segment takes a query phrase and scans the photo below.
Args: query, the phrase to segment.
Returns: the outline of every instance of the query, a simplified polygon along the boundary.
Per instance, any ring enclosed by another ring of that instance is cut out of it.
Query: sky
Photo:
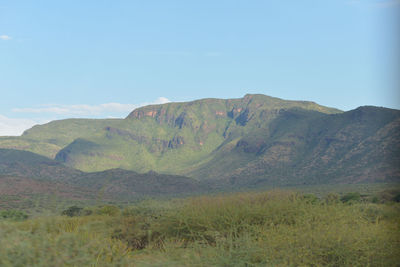
[[[0,0],[0,135],[18,135],[35,124],[72,117],[97,118],[125,117],[132,109],[148,104],[175,101],[188,101],[203,98],[239,98],[248,93],[258,93],[291,100],[308,100],[344,110],[350,110],[363,105],[372,105],[400,109],[400,7],[400,0],[291,0],[262,1],[252,0],[204,0],[200,1],[168,0],[129,1],[115,0],[59,0]]]

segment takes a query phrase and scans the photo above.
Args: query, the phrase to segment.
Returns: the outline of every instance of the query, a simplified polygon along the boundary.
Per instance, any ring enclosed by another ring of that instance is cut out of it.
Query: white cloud
[[[44,113],[48,113],[60,115],[83,116],[87,116],[100,115],[101,113],[112,112],[125,112],[133,109],[137,106],[132,104],[109,103],[104,104],[96,105],[56,105],[58,104],[52,105],[44,105],[40,107],[36,108],[16,108],[12,109],[13,112],[24,113],[37,113],[35,114]]]
[[[0,35],[0,39],[3,40],[7,41],[12,39],[10,36],[6,35]]]
[[[164,97],[160,97],[156,99],[152,104],[163,104],[171,102],[170,100]]]
[[[11,118],[1,115],[0,116],[0,136],[17,136],[22,134],[26,130],[37,124],[42,124],[54,120],[63,119],[73,117],[86,117],[91,118],[95,117],[108,118],[120,118],[125,116],[130,112],[139,107],[147,105],[162,104],[170,102],[166,97],[158,97],[155,101],[146,103],[135,104],[108,103],[96,105],[87,105],[83,104],[79,105],[63,105],[59,104],[45,105],[35,108],[15,108],[11,111],[18,113],[26,113],[30,118]],[[32,114],[36,114],[40,118],[31,118]]]
[[[12,109],[13,112],[24,113],[35,113],[33,114],[46,113],[67,116],[95,116],[104,115],[105,117],[110,116],[110,113],[125,113],[130,112],[136,108],[147,105],[156,104],[162,104],[170,102],[167,98],[161,97],[150,103],[134,104],[108,103],[96,105],[88,105],[84,104],[76,105],[61,105],[59,104],[43,105],[39,107],[29,108],[16,108]]]
[[[11,118],[5,117],[7,116],[0,115],[0,136],[16,136],[20,135],[27,129],[28,129],[37,124],[45,123],[47,121],[40,121],[31,119]]]

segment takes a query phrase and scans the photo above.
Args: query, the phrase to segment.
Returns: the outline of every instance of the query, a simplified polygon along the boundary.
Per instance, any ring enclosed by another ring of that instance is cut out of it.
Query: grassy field
[[[304,194],[297,192],[272,190],[267,192],[240,193],[179,199],[164,201],[148,200],[122,208],[110,205],[67,209],[63,215],[39,216],[28,218],[17,212],[4,211],[0,213],[0,266],[397,266],[400,261],[400,204],[387,198],[395,196],[393,192],[387,191],[375,196],[362,196],[350,193],[340,196],[333,192],[320,197],[310,194]]]

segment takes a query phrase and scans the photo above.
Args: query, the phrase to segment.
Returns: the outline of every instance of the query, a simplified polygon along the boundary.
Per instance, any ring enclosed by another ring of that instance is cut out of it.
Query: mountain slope
[[[108,125],[94,135],[81,137],[72,142],[57,153],[56,159],[76,168],[86,171],[99,171],[114,168],[121,168],[144,172],[151,170],[173,174],[183,174],[190,173],[199,164],[212,160],[212,152],[222,145],[229,139],[237,138],[260,127],[265,127],[283,110],[296,107],[308,110],[316,110],[328,113],[341,112],[335,109],[323,107],[311,102],[299,101],[288,101],[261,95],[247,95],[242,99],[206,99],[183,103],[172,103],[142,107],[133,111],[128,117],[117,125]]]
[[[174,175],[167,175],[150,172],[141,174],[131,171],[119,169],[112,169],[101,172],[87,173],[78,179],[73,179],[72,184],[78,184],[82,187],[86,188],[90,188],[98,192],[102,192],[106,195],[113,196],[114,199],[133,199],[145,196],[168,196],[193,194],[207,191],[208,188],[194,179],[182,176]]]
[[[52,181],[40,180],[28,177],[12,176],[4,175],[0,175],[0,196],[17,196],[21,198],[28,197],[35,195],[55,195],[59,197],[70,199],[92,199],[96,198],[96,191],[89,188],[84,188],[77,186],[69,185],[65,183]]]
[[[95,171],[121,167],[138,171],[146,171],[154,169],[172,173],[178,171],[183,173],[187,166],[206,159],[208,154],[221,144],[224,140],[223,134],[237,134],[252,127],[234,127],[238,125],[245,125],[249,121],[255,121],[251,118],[256,115],[271,119],[276,115],[277,110],[296,107],[330,113],[336,113],[341,111],[335,109],[324,107],[311,102],[301,101],[289,101],[262,95],[247,95],[243,98],[237,99],[206,99],[183,103],[173,103],[143,107],[135,110],[124,120],[120,119],[95,120],[83,119],[71,119],[51,122],[47,124],[35,126],[27,131],[20,137],[0,137],[0,147],[5,148],[25,150],[40,154],[54,159],[59,151],[78,139],[85,140],[100,144],[103,148],[98,147],[91,159],[85,156],[78,156],[80,151],[67,150],[74,154],[75,161],[67,164],[86,171]],[[140,165],[131,163],[140,159],[145,159]],[[174,153],[175,150],[183,147],[185,152]],[[130,147],[129,151],[125,151],[126,145]],[[111,150],[121,152],[112,154]]]
[[[48,158],[31,152],[11,149],[0,149],[0,175],[16,176],[23,177],[29,177],[48,180],[51,181],[66,181],[73,177],[78,177],[83,174],[81,171],[74,169],[54,160]]]
[[[117,126],[124,120],[120,119],[67,119],[65,120],[61,120],[53,121],[43,125],[37,125],[26,131],[19,137],[0,137],[0,147],[9,149],[24,150],[45,156],[49,158],[54,158],[61,149],[78,138],[92,137],[97,135],[99,133],[107,126]]]
[[[56,161],[30,152],[7,149],[0,149],[0,193],[3,195],[14,195],[25,196],[35,194],[50,194],[73,199],[93,199],[99,197],[99,193],[104,199],[125,199],[130,200],[146,196],[167,196],[198,193],[206,190],[207,188],[194,179],[186,177],[174,175],[166,175],[153,172],[142,174],[131,171],[117,169],[109,170],[102,172],[86,173],[66,166]]]
[[[295,110],[289,110],[281,114],[268,128],[243,137],[224,150],[216,152],[215,161],[203,165],[190,175],[197,177],[214,177],[224,184],[254,186],[262,184],[304,184],[372,182],[383,181],[400,181],[400,111],[373,107],[360,107],[358,109],[340,114],[328,115],[317,114],[310,112]],[[227,170],[228,166],[236,166],[223,173],[222,171]]]
[[[144,173],[152,170],[166,174],[176,174],[194,177],[199,180],[213,180],[222,185],[243,186],[256,186],[260,184],[292,184],[342,182],[349,183],[371,181],[391,181],[399,179],[399,143],[398,128],[400,111],[374,107],[361,107],[352,111],[345,112],[304,101],[289,101],[262,95],[248,95],[239,99],[205,99],[189,102],[147,106],[132,111],[127,118],[119,120],[68,120],[54,122],[28,130],[20,139],[14,139],[24,143],[30,140],[56,146],[60,149],[53,155],[57,161],[77,169],[95,172],[118,168]],[[0,140],[1,147],[9,139]]]

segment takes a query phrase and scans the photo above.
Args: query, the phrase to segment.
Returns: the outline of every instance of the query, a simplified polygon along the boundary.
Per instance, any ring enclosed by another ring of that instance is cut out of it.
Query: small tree
[[[78,216],[80,216],[82,212],[83,208],[76,206],[72,206],[63,211],[62,212],[61,214],[64,215],[71,217]]]

